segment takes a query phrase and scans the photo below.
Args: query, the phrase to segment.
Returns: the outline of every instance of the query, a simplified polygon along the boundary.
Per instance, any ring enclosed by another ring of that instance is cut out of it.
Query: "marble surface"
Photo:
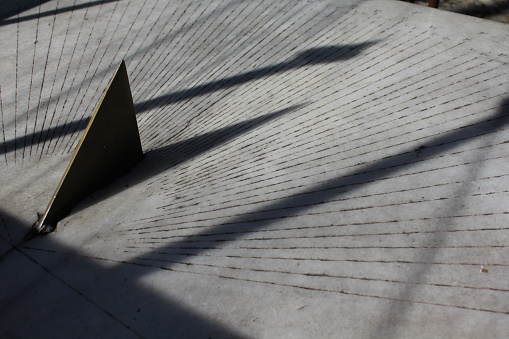
[[[509,124],[509,26],[396,1],[116,1],[61,1],[18,2],[23,11],[0,20],[0,224],[0,332],[11,338],[42,337],[186,338],[433,337],[505,337],[509,329],[509,231],[508,226]],[[126,60],[145,157],[132,171],[79,204],[54,233],[23,242],[23,237],[46,206],[112,73],[121,60]]]

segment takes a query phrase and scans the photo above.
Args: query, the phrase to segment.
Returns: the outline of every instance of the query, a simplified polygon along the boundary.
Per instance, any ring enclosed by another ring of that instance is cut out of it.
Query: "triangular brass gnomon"
[[[135,164],[143,158],[143,154],[125,62],[122,61],[109,83],[99,103],[96,108],[67,168],[45,212],[32,229],[37,232],[52,230],[59,221],[71,212],[72,208],[79,202],[99,188],[104,186],[116,177],[125,173]]]

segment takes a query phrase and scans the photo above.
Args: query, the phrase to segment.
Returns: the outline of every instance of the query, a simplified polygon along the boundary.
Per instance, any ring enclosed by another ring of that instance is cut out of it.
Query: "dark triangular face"
[[[142,159],[143,155],[125,63],[122,61],[108,85],[67,168],[52,198],[46,211],[35,227],[37,231],[41,231],[44,225],[53,226],[69,213],[76,204],[99,188],[107,184],[116,177],[125,173],[136,163]]]

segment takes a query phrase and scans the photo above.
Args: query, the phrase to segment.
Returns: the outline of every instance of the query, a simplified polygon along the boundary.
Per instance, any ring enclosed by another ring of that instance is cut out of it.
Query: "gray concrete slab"
[[[508,197],[509,47],[506,25],[395,1],[178,1],[66,1],[23,3],[23,11],[0,21],[0,117],[1,187],[0,332],[9,337],[210,337],[297,338],[320,337],[505,337],[509,327]],[[23,237],[45,208],[114,69],[123,58],[127,63],[145,157],[131,172],[79,204],[54,233],[23,242]]]

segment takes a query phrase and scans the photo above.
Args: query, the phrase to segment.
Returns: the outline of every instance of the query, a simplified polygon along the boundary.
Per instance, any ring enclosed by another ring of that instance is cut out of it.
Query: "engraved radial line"
[[[201,79],[203,79],[207,76],[209,77],[217,71],[214,71],[214,73],[210,73],[213,69],[208,73],[206,72],[201,72],[202,76]],[[237,41],[233,44],[228,44],[228,48],[227,51],[237,45],[239,40],[235,40]],[[249,37],[257,33],[255,32],[257,31],[253,31],[249,32],[246,32],[248,33],[242,36],[249,36]],[[224,27],[222,32],[223,32],[227,31],[227,27]],[[215,61],[220,55],[221,54],[216,54]],[[147,127],[148,127],[152,126],[150,124],[146,124]],[[218,60],[218,62],[221,62],[221,60]],[[149,131],[151,130],[148,128],[145,129],[149,129]],[[206,59],[209,60],[209,58]]]
[[[352,184],[351,184],[348,186],[355,185],[363,185],[369,182],[361,182],[363,181]],[[326,181],[318,181],[314,183],[316,184],[324,184],[330,181],[328,180],[324,180]],[[399,166],[407,166],[412,163],[406,163],[398,165]],[[383,168],[379,168],[375,170],[378,171],[383,170]],[[243,215],[246,213],[241,213],[243,214],[236,215],[239,216]],[[305,194],[310,193],[312,193],[312,191],[309,191]],[[334,188],[338,188],[343,186],[337,186]],[[305,187],[304,185],[300,185],[300,187]],[[469,164],[467,163],[463,163],[465,164],[460,164],[462,165]],[[313,191],[314,192],[320,192],[318,191]],[[263,220],[265,219],[261,219],[259,220]],[[485,159],[488,160],[490,159]],[[422,161],[424,160],[419,160]],[[388,167],[391,168],[393,167]],[[297,187],[299,187],[298,185]]]
[[[190,3],[184,10],[181,16],[179,16],[177,23],[175,26],[176,28],[182,17],[183,18],[184,16],[184,23],[179,27],[186,27],[191,17],[188,13],[186,16],[186,13],[191,7],[195,3]],[[178,36],[178,39],[172,39],[171,43],[174,44],[178,44],[179,41],[181,41],[183,35],[185,35],[189,29],[190,28],[187,28],[184,33],[179,34],[174,37],[177,38]],[[155,63],[150,63],[150,67],[148,70],[149,74],[154,74],[154,72],[151,68],[155,66]],[[203,7],[202,12],[206,9],[204,8]],[[191,8],[190,12],[194,11]],[[133,81],[136,81],[136,78],[134,78]],[[149,90],[147,87],[145,91]]]
[[[283,228],[267,229],[262,229],[249,232],[247,231],[232,232],[219,234],[220,233],[210,233],[210,236],[231,234],[236,233],[279,233],[287,231],[294,232],[304,230],[308,231],[328,229],[336,230],[339,228],[351,226],[362,226],[362,228],[371,227],[375,225],[387,225],[391,224],[415,221],[460,218],[465,218],[473,216],[471,214],[467,215],[461,215],[438,218],[426,218],[412,219],[393,221],[377,221],[361,223],[329,224]],[[136,228],[119,231],[122,233],[134,233],[130,239],[136,241],[140,239],[165,239],[185,237],[190,234],[183,234],[182,230],[198,230],[209,226],[194,225],[190,227],[182,227],[167,229],[161,229],[150,231],[145,228]],[[492,227],[494,228],[462,229],[419,231],[405,230],[400,232],[370,233],[340,234],[333,235],[339,237],[375,236],[407,235],[416,234],[448,233],[467,232],[490,231],[498,231],[509,230],[508,228]],[[144,236],[143,238],[138,237],[143,234],[152,235],[163,232],[170,235],[155,237]],[[172,232],[178,232],[178,235],[171,235]],[[504,215],[508,213],[498,213],[498,215]]]
[[[150,128],[153,126],[149,124],[144,127],[146,128]],[[225,72],[226,71],[223,71],[223,75]],[[242,58],[242,56],[238,57],[241,58]],[[178,109],[179,109],[179,107],[175,108]],[[159,123],[161,123],[160,120]],[[171,81],[170,84],[171,86]]]
[[[55,24],[57,15],[54,15],[50,35],[48,48],[46,54],[46,58],[44,66],[43,75],[41,81],[41,88],[39,92],[38,99],[39,104],[38,105],[35,120],[34,127],[32,131],[32,135],[36,136],[37,127],[39,119],[39,114],[41,107],[42,94],[45,86],[45,82],[47,69],[52,42],[54,31]],[[39,140],[36,140],[36,137],[32,137],[32,142],[30,147],[30,151],[29,155],[31,160],[32,155],[32,151],[35,144],[40,142],[41,134],[40,132],[39,136]],[[58,12],[58,1],[56,4],[55,11]],[[43,116],[43,127],[46,116]]]
[[[434,169],[434,170],[438,170],[440,169],[454,167],[466,165],[470,164],[472,163],[461,163],[461,164],[453,166],[448,166]],[[361,185],[368,182],[359,182],[354,184],[352,185]],[[489,158],[483,161],[502,158],[503,157],[497,157],[491,159]],[[386,177],[386,179],[392,178],[396,178],[399,176],[388,176],[390,177]],[[420,172],[415,172],[417,173],[413,173],[405,174],[406,175],[412,175]],[[294,188],[300,187],[302,188],[306,186],[299,185],[301,186],[295,186]],[[333,201],[339,201],[343,199],[339,199],[337,200],[330,200]],[[279,191],[284,191],[287,189],[283,189]],[[278,192],[275,190],[271,192]],[[236,206],[240,206],[242,205],[238,205]],[[273,199],[276,200],[278,199]],[[266,200],[269,201],[271,200]]]
[[[211,209],[203,209],[197,212],[192,213],[188,212],[182,212],[190,214],[175,214],[171,211],[180,211],[183,206],[187,206],[183,203],[189,202],[190,205],[194,203],[195,199],[191,199],[180,201],[178,207],[168,208],[173,205],[162,205],[161,208],[164,208],[166,213],[171,213],[172,217],[181,217],[195,215],[233,208],[227,203],[235,203],[235,207],[252,205],[270,200],[261,199],[265,195],[255,194],[254,195],[228,200],[221,203],[211,204],[207,207]],[[464,181],[455,181],[446,183],[416,187],[405,189],[389,191],[379,193],[367,194],[359,196],[351,196],[347,198],[333,199],[327,202],[335,202],[354,199],[362,199],[377,196],[381,196],[390,194],[407,192],[430,188],[436,188],[440,186],[446,186],[464,183]],[[243,200],[249,200],[243,204],[239,202]],[[254,197],[260,197],[259,200],[253,200]],[[213,207],[215,206],[222,206],[220,207]],[[274,191],[270,192],[274,194]],[[499,192],[505,192],[504,190]],[[474,196],[475,194],[470,195]]]
[[[174,25],[175,27],[182,16],[182,15],[177,16],[176,13],[179,13],[180,7],[184,2],[179,2],[176,9],[171,12],[171,16],[166,20],[166,24],[162,26],[150,45],[147,47],[143,47],[141,51],[138,50],[135,54],[146,51],[141,56],[139,62],[135,66],[131,73],[132,82],[135,83],[139,82],[138,75],[145,74],[142,76],[143,80],[148,73],[147,69],[153,67],[159,58],[155,61],[152,60],[157,51],[159,51],[162,44],[164,40],[163,33],[167,27],[171,24],[174,17],[177,17],[176,21]],[[167,8],[163,9],[165,10],[160,11],[160,15],[157,20],[154,21],[154,25],[158,22],[162,20],[162,15],[167,12]],[[154,49],[153,53],[149,53],[150,49]],[[145,60],[146,56],[149,55],[148,60]],[[153,45],[158,42],[158,46],[153,46]],[[147,82],[145,85],[146,86],[150,85]],[[172,34],[172,36],[176,36],[176,34]],[[133,91],[136,92],[136,87]],[[170,2],[166,5],[169,6]],[[142,72],[146,69],[145,73]],[[162,54],[162,51],[159,53]],[[135,57],[133,54],[133,58]]]
[[[2,133],[4,149],[4,158],[6,166],[8,164],[7,153],[7,148],[6,139],[5,135],[6,135],[5,123],[5,119],[3,105],[2,92],[2,88],[0,84],[0,117],[2,121]],[[0,216],[1,218],[1,214]]]
[[[421,300],[405,299],[398,299],[386,296],[380,295],[359,293],[350,291],[340,290],[332,290],[300,285],[293,285],[272,281],[255,280],[247,278],[241,278],[230,276],[225,273],[221,274],[213,273],[196,272],[188,269],[184,270],[172,267],[163,266],[146,263],[139,263],[142,266],[149,266],[166,270],[178,272],[196,273],[202,275],[211,275],[229,279],[248,281],[284,286],[320,291],[325,292],[329,292],[367,297],[403,301],[421,304],[425,304],[439,306],[464,309],[503,314],[509,314],[509,311],[502,311],[465,306],[431,302]],[[189,263],[171,261],[157,260],[161,261],[181,264],[189,267]],[[393,283],[412,284],[423,284],[421,283],[392,281]],[[224,268],[237,270],[242,268],[234,267],[224,267]],[[372,279],[350,278],[346,278],[345,279],[366,280],[370,280]],[[204,265],[202,266],[215,267],[219,267],[216,265]],[[282,272],[275,272],[273,273],[294,274],[289,272],[288,273]],[[255,271],[262,272],[267,270],[257,270]],[[449,286],[453,288],[457,286]],[[130,263],[136,265],[137,263]],[[326,277],[328,276],[324,275],[322,276]],[[301,274],[306,276],[306,274]]]
[[[442,233],[474,232],[484,233],[496,231],[498,235],[503,231],[508,231],[509,229],[505,228],[491,228],[493,229],[459,230],[446,230],[434,231],[416,232],[408,231],[397,233],[376,233],[340,234],[324,234],[304,236],[282,236],[276,237],[264,236],[260,238],[242,238],[242,241],[265,241],[276,240],[299,239],[314,239],[325,240],[329,238],[362,237],[363,238],[376,237],[378,238],[383,237],[385,238],[393,236],[399,239],[401,235],[433,234]],[[141,240],[142,243],[148,240],[159,240],[163,243],[170,239],[183,239],[192,236],[192,234],[177,234],[179,235],[155,236],[138,236],[132,239]],[[227,236],[233,234],[248,234],[252,233],[248,231],[240,232],[214,233],[210,233],[202,237],[214,237],[214,241],[229,241],[229,237],[217,238],[217,236]],[[182,242],[199,243],[206,243],[211,240],[206,238],[204,239],[188,241],[182,240]],[[277,232],[282,231],[278,229],[270,231]],[[385,206],[377,206],[381,208]],[[295,231],[295,228],[290,230]],[[137,233],[142,234],[143,232]]]
[[[15,79],[16,84],[15,93],[15,101],[14,124],[14,136],[15,140],[14,151],[14,164],[17,160],[18,138],[17,132],[18,118],[18,103],[19,81],[19,50],[20,46],[19,41],[20,26],[19,17],[20,10],[19,9],[19,3],[18,5],[17,23],[16,38],[16,73]]]
[[[146,259],[141,262],[167,262],[185,265],[188,266],[202,266],[220,268],[258,272],[268,272],[292,275],[317,276],[338,279],[345,279],[369,281],[378,281],[399,284],[410,284],[443,287],[453,287],[459,289],[463,289],[486,290],[502,292],[509,292],[509,290],[486,287],[479,287],[464,285],[457,285],[441,283],[428,283],[387,279],[381,278],[348,276],[346,275],[335,275],[323,273],[321,274],[309,272],[295,272],[276,269],[253,268],[238,266],[225,266],[213,264],[209,264],[186,261],[177,261],[161,259]],[[450,305],[454,307],[456,306]]]
[[[69,74],[70,66],[74,57],[76,49],[76,46],[80,39],[80,37],[85,20],[81,20],[80,29],[78,30],[78,34],[74,42],[72,51],[71,55],[69,59],[69,65],[67,65],[60,88],[59,92],[62,92]],[[54,138],[57,129],[53,129],[47,134],[44,145],[46,148],[45,154],[49,154],[51,145],[53,143],[53,147],[51,151],[54,154],[58,141],[62,135],[62,133]],[[64,37],[64,42],[62,46],[62,50],[63,52],[68,41],[69,32],[70,26],[73,21],[74,11],[77,0],[75,0],[70,16],[68,20],[68,24],[66,33]],[[62,112],[57,112],[57,119],[54,125],[60,125],[60,121],[62,116]],[[57,101],[55,107],[58,111],[59,106],[62,96],[58,95]],[[53,126],[54,114],[50,122],[49,126]],[[61,56],[58,63],[59,67],[62,60]],[[63,106],[59,109],[63,110],[65,105],[65,100]],[[50,140],[57,139],[53,142]],[[43,153],[41,151],[41,158]]]
[[[201,121],[201,120],[205,120],[205,117],[201,118],[203,119],[197,120],[197,123]],[[225,114],[229,113],[227,112],[229,111],[225,111]],[[242,96],[242,93],[239,93],[240,96]],[[267,108],[270,110],[270,107]],[[208,121],[210,121],[209,119]],[[325,35],[325,32],[324,33]],[[246,90],[247,92],[247,89]]]
[[[171,22],[171,18],[176,17],[177,21],[174,23],[173,27],[183,27],[184,25],[179,26],[180,21],[184,19],[189,8],[192,4],[186,4],[184,9],[181,9],[180,6],[185,4],[185,2],[180,2],[176,10],[172,12],[172,14],[166,25],[162,27],[160,31],[156,37],[154,41],[155,42],[159,41],[160,43],[152,54],[148,53],[149,49],[148,48],[147,53],[143,54],[142,58],[133,70],[132,73],[133,82],[138,81],[138,76],[142,74],[142,78],[145,79],[147,74],[148,75],[155,73],[151,71],[152,67],[158,66],[157,61],[159,60],[159,56],[165,52],[165,48],[160,48],[162,45],[164,40],[162,36],[165,29]],[[173,38],[170,43],[172,43],[176,40],[174,38],[178,36],[181,30],[180,28],[176,33],[173,34],[169,37]],[[155,61],[152,60],[153,56],[160,50],[160,54]],[[150,55],[146,61],[144,59],[146,55]],[[175,14],[181,10],[183,12],[178,15]],[[147,69],[145,73],[141,73],[145,69]],[[142,67],[138,72],[138,67]],[[148,85],[147,83],[144,85]]]
[[[276,177],[277,177],[277,176],[276,175]]]
[[[344,160],[348,159],[348,157],[346,158],[342,158],[342,160]],[[281,163],[285,163],[285,161],[281,161]],[[418,139],[413,140],[416,141],[420,139]],[[304,142],[304,144],[305,144],[305,143]],[[296,147],[297,147],[297,146],[296,145]],[[286,159],[286,161],[287,161],[287,160]]]
[[[167,13],[169,11],[168,7],[171,3],[166,1],[164,9],[157,10],[156,13],[158,12],[157,18],[154,19],[154,12],[159,2],[154,2],[154,6],[150,11],[150,13],[147,13],[144,21],[142,27],[150,27],[149,31],[145,37],[142,37],[144,40],[149,38],[150,34],[154,30],[158,23],[162,21],[163,14]],[[143,30],[141,29],[136,32],[136,36],[132,39],[131,38],[131,43],[124,54],[124,58],[128,64],[136,57],[134,55],[130,56],[133,52],[135,54],[139,51],[130,52],[135,42],[138,38]],[[168,24],[175,13],[176,12],[172,12],[171,16],[166,21],[166,25],[160,27],[161,28],[152,41],[156,41],[157,39],[162,33],[164,29]],[[137,70],[140,65],[143,67],[142,63],[138,62],[134,64],[134,66],[131,71],[131,77],[135,74],[137,74]],[[127,39],[128,35],[126,34],[122,43],[117,52],[117,56],[120,52],[121,46],[123,46]],[[144,6],[140,8],[140,13],[144,11]],[[140,47],[138,45],[138,50]],[[149,19],[151,20],[149,23]]]
[[[79,61],[77,68],[80,69],[83,62],[88,62],[87,71],[82,79],[85,79],[88,72],[90,68],[91,63],[86,60],[84,56],[89,49],[89,45],[91,38],[94,34],[95,28],[97,23],[97,19],[101,17],[101,12],[105,6],[101,5],[99,7],[99,13],[95,15],[95,19],[90,29],[84,48],[85,53],[81,53]],[[69,134],[66,137],[58,140],[56,146],[61,139],[63,141],[58,145],[62,155],[66,153],[70,151],[67,147],[70,141],[72,147],[74,139],[74,135],[76,128],[71,133],[67,132],[73,127],[68,127],[65,129],[63,129],[61,135]],[[74,97],[74,99],[71,106],[68,110],[69,114],[66,118],[64,123],[66,126],[69,122],[75,120],[73,119],[79,118],[77,108],[73,114],[73,109],[78,98],[79,94],[82,90],[84,84],[81,81],[78,91],[78,95]],[[108,19],[105,30],[107,33],[113,14],[113,10]],[[70,85],[72,88],[77,78],[78,72],[76,72]],[[73,99],[68,96],[70,95],[69,91],[65,101],[64,106]],[[98,51],[97,49],[94,49],[92,60],[94,59]],[[88,7],[86,8],[85,18],[88,13]],[[83,112],[81,117],[82,119],[87,112]],[[115,8],[118,4],[118,2],[115,2]],[[101,34],[100,41],[101,41],[103,37]]]
[[[446,307],[452,308],[456,308],[495,313],[509,314],[509,311],[501,311],[490,309],[485,309],[466,306],[431,302],[420,300],[413,300],[399,299],[387,296],[372,294],[367,294],[351,291],[327,289],[302,285],[292,285],[274,281],[255,280],[247,278],[242,278],[228,275],[227,272],[221,273],[214,273],[200,272],[190,269],[183,269],[165,266],[144,261],[138,262],[131,262],[115,260],[106,258],[87,256],[81,255],[81,256],[97,260],[112,262],[123,264],[137,265],[145,267],[152,267],[175,272],[190,273],[201,275],[209,275],[229,279],[254,282],[258,283],[292,287],[307,290],[312,290],[324,292],[361,296],[366,297],[392,300],[405,301],[415,303]],[[156,260],[160,262],[166,262],[180,264],[189,267],[199,266],[208,267],[215,267],[231,269],[235,270],[244,268],[234,267],[225,267],[209,264],[198,264],[186,262],[163,260]],[[326,275],[320,275],[301,273],[286,272],[282,271],[280,272],[272,271],[275,273],[294,275],[313,276],[318,276],[329,277]],[[378,280],[390,283],[405,284],[416,284],[423,285],[423,283],[415,282],[404,282],[392,280]],[[373,280],[345,276],[344,279],[363,280]],[[462,288],[462,286],[437,285],[439,287],[455,287]],[[251,270],[261,272],[270,270],[259,269]],[[335,276],[329,276],[333,278]]]
[[[30,80],[29,90],[28,94],[27,111],[28,113],[30,110],[30,106],[34,76],[34,71],[36,59],[37,45],[36,43],[34,47],[31,69]],[[24,146],[22,156],[22,163],[25,159],[25,152],[28,147],[28,142],[27,140],[29,127],[28,126],[30,118],[27,114],[27,117],[25,123]],[[36,24],[35,41],[38,42],[39,36],[39,22],[41,10],[40,3],[38,7],[38,12]],[[36,124],[34,122],[34,130]],[[30,147],[32,143],[30,140]],[[37,114],[36,119],[37,121]]]
[[[176,43],[177,45],[182,41],[185,36],[185,41],[194,41],[195,35],[199,32],[201,27],[205,24],[206,20],[204,21],[197,19],[192,22],[187,30],[181,36],[180,34],[180,39]],[[174,71],[173,68],[169,68],[166,73],[162,75],[162,79],[154,83],[153,87],[157,88],[162,86],[161,81],[166,78],[168,73],[176,74],[180,74],[180,66],[184,63],[180,63],[182,64]],[[186,43],[186,50],[181,54],[184,59],[188,57],[186,55],[192,46],[192,42],[190,47]],[[207,6],[203,6],[202,10],[198,17],[199,18],[202,16],[207,8]],[[213,11],[213,12],[218,9],[218,4]],[[191,36],[187,36],[190,31],[192,31]],[[166,86],[171,86],[171,80],[170,83]],[[187,21],[184,25],[187,25]],[[156,93],[159,91],[161,90],[157,90]]]
[[[49,98],[53,98],[53,93],[57,79],[57,74],[61,67],[61,63],[64,49],[66,44],[67,38],[72,17],[72,10],[71,15],[67,21],[67,25],[65,33],[63,39],[62,47],[59,53],[58,61],[57,61],[55,73],[56,73],[52,83]],[[44,149],[48,140],[48,136],[50,139],[54,133],[46,132],[41,132],[37,146],[36,150],[39,154],[39,161],[42,158]],[[46,126],[50,127],[53,126],[53,120],[55,117],[55,111],[51,116],[48,123],[48,117],[50,104],[48,103],[46,106],[46,110],[44,114],[44,121],[40,131],[45,131]],[[56,15],[55,14],[54,19],[54,26],[58,17],[60,16]],[[58,101],[61,97],[59,95],[55,107],[58,107]],[[75,0],[72,8],[74,8],[76,4],[76,0]],[[51,40],[53,40],[53,30],[52,32]],[[48,53],[51,51],[49,48]],[[40,151],[38,150],[41,146]],[[44,134],[44,139],[42,138]]]
[[[278,260],[286,261],[284,260],[293,261],[311,261],[330,262],[337,263],[342,262],[365,263],[396,264],[423,265],[435,265],[458,266],[480,266],[485,264],[482,262],[477,262],[473,263],[469,262],[424,262],[401,260],[375,260],[353,259],[335,259],[327,258],[305,257],[284,257],[262,256],[256,256],[230,255],[226,254],[222,255],[208,254],[196,254],[191,252],[171,253],[160,252],[156,254],[164,255],[167,254],[189,257],[208,257],[213,258],[244,259]],[[481,288],[480,289],[508,292],[509,290],[505,289],[498,289],[489,287]],[[490,263],[490,266],[499,267],[505,267],[509,265],[507,264]],[[130,253],[141,253],[134,251],[126,251]],[[36,248],[28,248],[30,249],[39,250]],[[472,289],[477,287],[468,287]]]

